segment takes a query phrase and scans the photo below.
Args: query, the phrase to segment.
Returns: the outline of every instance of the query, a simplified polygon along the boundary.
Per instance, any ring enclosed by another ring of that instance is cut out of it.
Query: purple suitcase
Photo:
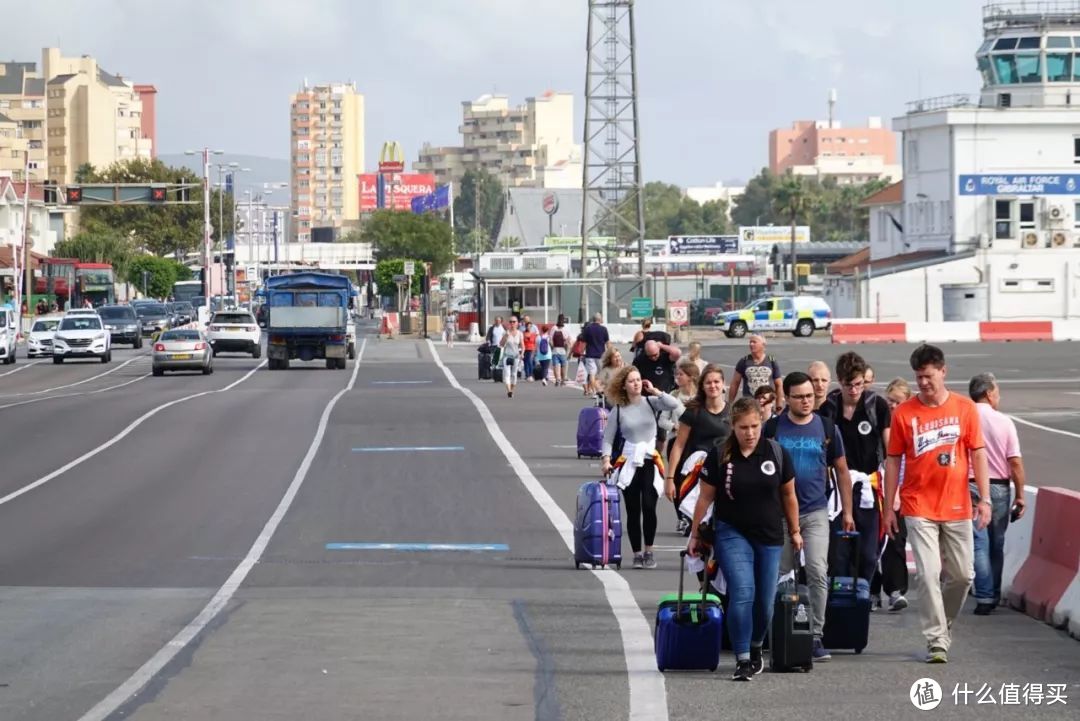
[[[574,553],[575,569],[583,564],[602,567],[612,565],[621,569],[622,530],[620,489],[601,480],[582,484],[577,495],[574,535]]]
[[[585,407],[579,412],[576,438],[578,458],[585,457],[598,458],[602,456],[602,449],[604,432],[608,417],[606,409],[595,407]]]

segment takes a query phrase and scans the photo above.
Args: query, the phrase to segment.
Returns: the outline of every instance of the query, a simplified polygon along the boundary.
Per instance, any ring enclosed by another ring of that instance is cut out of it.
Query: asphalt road
[[[342,372],[311,363],[273,373],[252,358],[219,356],[215,374],[150,377],[146,352],[117,351],[111,364],[19,364],[0,373],[0,720],[79,719],[94,707],[113,719],[417,719],[625,719],[630,709],[624,637],[644,656],[657,597],[674,589],[677,545],[670,513],[661,514],[659,570],[621,572],[638,607],[611,609],[611,572],[574,571],[554,518],[572,515],[576,488],[599,473],[595,462],[575,459],[574,418],[584,399],[573,389],[524,384],[512,401],[492,382],[478,382],[473,348],[437,349],[452,374],[492,412],[490,421],[443,374],[425,343],[368,339],[361,360]],[[930,668],[916,661],[923,647],[913,608],[898,615],[874,614],[870,648],[860,657],[839,655],[804,676],[762,674],[750,684],[732,684],[725,674],[666,674],[666,699],[650,699],[672,719],[871,717],[914,718],[918,713],[906,699],[912,682],[927,675],[941,682],[948,697],[935,713],[944,718],[1017,718],[1019,708],[952,704],[953,684],[1068,683],[1068,706],[1026,706],[1024,714],[1036,718],[1077,718],[1080,703],[1080,645],[1055,630],[1010,611],[959,619],[950,665]],[[951,379],[990,367],[1002,378],[1010,411],[1048,428],[1078,431],[1070,345],[949,345]],[[1076,438],[1024,426],[1021,438],[1032,483],[1076,486]],[[784,367],[835,358],[840,348],[812,341],[771,345]],[[905,346],[862,347],[884,380],[904,371]],[[483,544],[497,550],[332,550],[326,544]],[[708,345],[706,357],[732,364],[743,344]],[[495,431],[524,462],[516,468],[491,433]],[[152,658],[162,661],[151,673],[139,672]],[[635,680],[655,684],[660,675],[650,672]],[[147,685],[124,686],[134,675]]]

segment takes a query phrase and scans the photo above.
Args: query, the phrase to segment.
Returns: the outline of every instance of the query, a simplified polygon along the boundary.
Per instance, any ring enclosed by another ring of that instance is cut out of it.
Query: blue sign
[[[673,255],[702,255],[737,254],[739,250],[739,240],[737,235],[703,235],[701,236],[669,236],[668,254]]]
[[[418,196],[411,199],[411,209],[413,213],[420,214],[426,212],[447,208],[450,202],[448,185],[437,186],[433,192],[422,196]]]
[[[989,174],[985,175],[959,175],[959,195],[1071,195],[1080,194],[1080,175],[1072,174]]]

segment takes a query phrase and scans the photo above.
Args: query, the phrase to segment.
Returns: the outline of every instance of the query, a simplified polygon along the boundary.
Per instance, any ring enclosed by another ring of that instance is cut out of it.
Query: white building
[[[908,113],[892,123],[902,134],[903,182],[893,196],[871,204],[869,257],[833,265],[838,274],[826,280],[826,293],[838,317],[847,310],[883,320],[940,321],[944,319],[989,320],[1079,317],[1080,307],[1080,104],[1080,55],[1072,49],[1080,47],[1080,4],[1064,14],[1022,4],[988,6],[983,15],[985,41],[976,54],[984,85],[977,103],[966,96],[951,96],[910,103]],[[974,284],[967,301],[943,303],[943,296],[953,297],[950,284]]]
[[[708,202],[723,201],[727,203],[727,214],[730,219],[732,209],[737,199],[745,193],[745,186],[725,186],[721,181],[712,186],[687,187],[685,192],[687,197],[703,205]]]
[[[412,167],[416,173],[434,173],[437,183],[459,182],[466,172],[483,168],[500,179],[505,186],[549,188],[581,188],[583,175],[581,146],[574,141],[573,93],[548,91],[539,97],[527,99],[524,105],[511,107],[507,95],[484,95],[474,101],[464,101],[461,128],[462,146],[436,147],[425,143]]]

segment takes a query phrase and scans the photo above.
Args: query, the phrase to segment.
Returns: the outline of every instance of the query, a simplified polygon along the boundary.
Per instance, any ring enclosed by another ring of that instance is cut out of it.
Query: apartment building
[[[364,172],[364,96],[357,92],[356,83],[337,83],[309,86],[306,81],[299,92],[290,96],[291,148],[290,152],[291,202],[295,220],[294,239],[301,242],[310,242],[312,227],[340,227],[360,218],[360,198],[359,175]]]
[[[574,142],[573,93],[548,91],[541,96],[528,98],[522,106],[511,106],[506,95],[485,95],[475,100],[462,102],[461,146],[434,147],[425,143],[413,165],[414,171],[434,174],[438,183],[459,182],[468,170],[484,169],[496,176],[507,186],[551,188],[580,188],[582,181],[582,147]]]
[[[0,62],[0,175],[6,175],[22,181],[25,164],[24,152],[29,149],[31,168],[37,168],[39,174],[47,168],[45,93],[45,81],[36,70],[36,64],[32,62]],[[34,174],[33,179],[46,176]]]
[[[884,127],[880,118],[870,117],[865,127],[843,128],[838,121],[795,121],[790,129],[773,129],[769,135],[769,166],[772,173],[780,175],[790,170],[795,174],[821,179],[832,176],[841,184],[855,184],[877,179],[900,180],[902,173],[898,160],[898,134]]]

